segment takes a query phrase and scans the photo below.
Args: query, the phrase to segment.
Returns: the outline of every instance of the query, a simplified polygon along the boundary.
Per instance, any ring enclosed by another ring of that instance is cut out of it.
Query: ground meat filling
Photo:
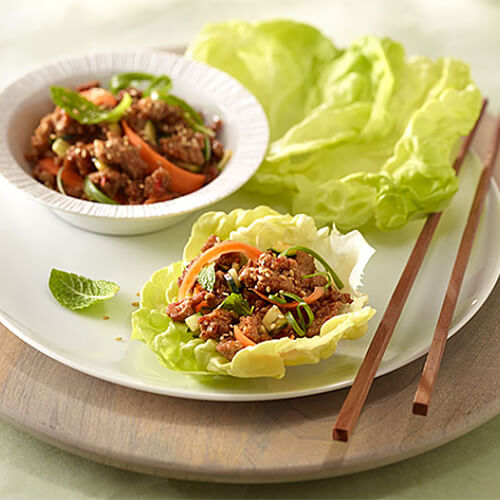
[[[97,189],[117,203],[134,205],[163,202],[183,195],[172,188],[171,172],[152,157],[142,157],[138,147],[131,144],[120,123],[101,123],[89,125],[82,124],[72,118],[62,108],[56,107],[51,112],[42,117],[30,140],[31,147],[25,158],[32,164],[32,176],[51,189],[58,190],[57,176],[58,170],[64,167],[72,170],[75,174],[68,185],[64,184],[64,194],[78,198],[102,201],[89,190],[84,189],[85,178],[89,179]],[[132,99],[132,103],[121,119],[140,137],[150,149],[178,167],[203,176],[205,185],[220,174],[219,164],[225,155],[222,143],[213,134],[221,133],[222,123],[217,116],[200,133],[198,125],[194,130],[192,120],[180,106],[169,104],[162,100],[143,95],[143,91],[137,88],[129,87],[119,91],[114,97],[118,105],[126,92]],[[86,92],[101,88],[99,81],[93,80],[77,86],[75,91]]]
[[[235,328],[246,338],[246,342],[257,344],[261,342],[284,337],[296,338],[298,334],[302,336],[312,337],[319,334],[323,324],[331,318],[345,311],[352,299],[349,294],[338,291],[334,285],[327,287],[328,281],[324,275],[308,276],[319,272],[314,259],[308,252],[297,251],[295,255],[283,256],[271,250],[262,253],[255,263],[238,253],[225,254],[215,262],[215,280],[212,290],[206,290],[197,282],[192,293],[181,301],[167,305],[166,313],[175,321],[184,321],[194,314],[199,328],[192,333],[203,339],[215,341],[217,351],[230,360],[245,346],[235,334]],[[302,298],[308,297],[319,287],[323,289],[323,294],[309,305],[313,318],[299,333],[286,318],[285,313],[292,312],[296,319],[299,311],[274,305],[261,296],[276,294],[281,297],[283,292],[290,292]],[[231,295],[237,294],[251,312],[237,312],[225,305],[225,299]],[[200,249],[202,253],[222,242],[217,236],[211,235]],[[185,267],[178,281],[180,286],[195,259]],[[278,308],[279,319],[269,320]]]

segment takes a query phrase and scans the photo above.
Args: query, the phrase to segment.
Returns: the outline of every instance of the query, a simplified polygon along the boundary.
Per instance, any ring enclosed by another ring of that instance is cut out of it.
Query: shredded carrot
[[[224,241],[207,250],[198,257],[190,267],[187,272],[180,287],[178,296],[179,300],[183,300],[196,282],[197,276],[203,267],[217,259],[224,254],[236,252],[242,253],[252,260],[257,260],[262,252],[257,248],[244,243],[232,241]]]
[[[83,177],[77,172],[72,168],[66,167],[62,173],[62,180],[65,186],[73,188],[77,188],[82,186],[84,181]]]
[[[254,346],[257,344],[243,334],[238,326],[234,326],[234,335],[235,339],[239,341],[244,347]]]
[[[159,167],[165,168],[169,173],[171,177],[170,181],[172,189],[176,192],[183,194],[191,193],[201,188],[205,182],[205,176],[201,174],[196,174],[183,169],[172,163],[152,149],[137,133],[132,130],[125,120],[121,120],[121,124],[129,141],[138,151],[140,156],[149,165],[149,173],[151,173]]]
[[[117,105],[117,100],[112,93],[105,89],[98,87],[87,89],[80,92],[81,95],[94,104],[98,106],[103,105],[107,107],[113,108]]]
[[[251,290],[261,298],[266,301],[274,304],[280,307],[288,309],[292,309],[297,307],[301,304],[298,302],[292,302],[282,303],[273,300],[268,297],[264,294],[252,288]],[[314,291],[308,296],[304,298],[304,303],[310,304],[314,302],[323,296],[325,291],[324,287],[315,287]]]
[[[41,169],[51,173],[56,176],[60,167],[56,164],[53,158],[43,158],[39,160],[38,164]]]
[[[195,311],[198,312],[203,308],[206,307],[208,307],[208,302],[206,301],[202,301],[195,307]]]

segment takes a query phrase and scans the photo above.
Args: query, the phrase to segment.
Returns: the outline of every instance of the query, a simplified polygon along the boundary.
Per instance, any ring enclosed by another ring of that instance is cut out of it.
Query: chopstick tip
[[[414,401],[413,404],[413,414],[422,416],[426,416],[428,412],[429,406],[428,404],[416,401]]]
[[[335,441],[347,442],[349,438],[349,432],[345,429],[338,428],[334,427],[333,431],[332,436]]]

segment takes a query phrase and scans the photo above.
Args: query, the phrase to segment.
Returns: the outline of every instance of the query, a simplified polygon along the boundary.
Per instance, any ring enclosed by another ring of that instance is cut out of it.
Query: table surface
[[[46,1],[22,0],[3,0],[0,22],[0,86],[29,68],[52,57],[95,49],[184,45],[207,22],[230,18],[259,19],[275,17],[289,17],[314,24],[326,32],[342,47],[357,36],[367,33],[390,36],[403,42],[409,53],[423,53],[431,56],[452,55],[468,61],[479,86],[491,100],[490,111],[500,112],[500,82],[498,66],[498,47],[500,43],[500,4],[488,0],[450,1],[434,2],[430,0],[351,1],[243,0],[178,1],[172,0],[100,0]],[[0,421],[0,498],[16,499],[139,498],[455,498],[500,498],[500,478],[498,474],[500,426],[500,416],[471,433],[443,447],[407,461],[380,469],[346,477],[298,484],[256,486],[212,485],[161,479],[123,471],[96,464],[40,442]]]

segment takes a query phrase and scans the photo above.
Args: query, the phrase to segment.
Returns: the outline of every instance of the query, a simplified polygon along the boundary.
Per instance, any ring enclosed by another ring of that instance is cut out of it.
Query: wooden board
[[[392,463],[437,447],[471,430],[500,413],[500,285],[498,284],[489,299],[474,318],[448,342],[429,417],[411,415],[412,400],[424,358],[376,380],[353,437],[348,444],[331,441],[331,427],[348,390],[321,395],[275,402],[249,403],[200,402],[160,396],[120,387],[80,373],[50,359],[20,341],[4,327],[0,326],[0,416],[47,442],[96,461],[136,471],[183,479],[243,483],[294,481],[342,475]],[[475,147],[484,152],[484,132]]]

